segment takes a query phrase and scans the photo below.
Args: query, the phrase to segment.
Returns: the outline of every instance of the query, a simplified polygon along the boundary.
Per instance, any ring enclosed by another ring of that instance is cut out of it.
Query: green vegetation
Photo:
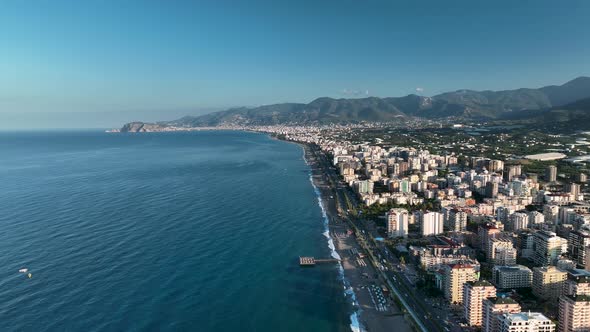
[[[433,211],[438,210],[438,203],[433,199],[425,199],[424,203],[411,205],[409,204],[397,204],[393,203],[381,204],[373,204],[369,206],[363,205],[360,208],[361,215],[367,219],[376,220],[380,217],[384,216],[386,212],[393,208],[404,208],[410,212],[415,211],[424,210],[428,210]]]
[[[532,174],[536,174],[542,179],[548,166],[552,165],[556,166],[558,170],[557,174],[564,174],[567,179],[574,179],[577,174],[581,173],[585,173],[589,171],[586,164],[576,164],[561,160],[555,161],[547,161],[525,160],[519,160],[518,163],[522,164],[522,169],[523,173]]]

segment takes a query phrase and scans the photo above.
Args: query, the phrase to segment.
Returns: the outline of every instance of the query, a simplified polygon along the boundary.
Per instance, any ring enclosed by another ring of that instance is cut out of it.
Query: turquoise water
[[[297,264],[298,255],[330,256],[330,252],[324,234],[324,223],[301,147],[272,139],[260,134],[237,132],[152,133],[148,134],[111,134],[90,131],[38,132],[0,133],[0,331],[350,331],[350,309],[335,265],[301,269]],[[17,271],[22,267],[30,268],[32,279]]]

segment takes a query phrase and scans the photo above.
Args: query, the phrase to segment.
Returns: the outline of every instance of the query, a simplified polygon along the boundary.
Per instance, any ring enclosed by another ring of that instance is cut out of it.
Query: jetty
[[[333,258],[321,259],[317,259],[314,257],[304,256],[300,256],[299,258],[299,262],[300,266],[314,266],[319,263],[329,263],[338,262],[341,260]]]

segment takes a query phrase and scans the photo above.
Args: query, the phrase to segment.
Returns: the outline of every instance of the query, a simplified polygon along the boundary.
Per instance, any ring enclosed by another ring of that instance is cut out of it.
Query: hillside
[[[307,104],[297,103],[285,103],[249,108],[235,108],[199,116],[188,116],[177,120],[155,124],[134,123],[125,125],[120,131],[150,131],[152,125],[161,128],[166,126],[195,127],[229,125],[313,124],[372,122],[387,122],[416,117],[431,119],[435,119],[452,117],[479,120],[534,118],[549,111],[558,112],[557,106],[572,107],[576,101],[590,97],[590,77],[579,77],[560,86],[549,86],[538,89],[523,88],[514,90],[486,91],[460,90],[441,94],[431,97],[412,95],[384,98],[372,97],[352,99],[321,97]]]
[[[561,106],[569,104],[578,100],[590,97],[589,95],[590,89],[590,77],[579,77],[560,86],[549,86],[538,89],[548,97],[553,107],[554,106]]]

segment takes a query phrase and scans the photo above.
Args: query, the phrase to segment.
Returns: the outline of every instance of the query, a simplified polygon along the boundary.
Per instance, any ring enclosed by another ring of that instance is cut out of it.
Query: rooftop
[[[590,278],[590,271],[588,271],[581,269],[570,269],[568,270],[567,271],[569,276],[573,277],[574,278]]]
[[[518,302],[513,299],[509,297],[498,297],[494,298],[488,298],[488,300],[495,304],[518,304]]]
[[[551,321],[550,320],[550,319],[545,316],[541,313],[535,312],[520,312],[522,313],[518,313],[504,314],[504,318],[505,317],[513,322],[525,322],[531,320]]]
[[[466,283],[470,285],[473,287],[489,287],[489,286],[493,287],[493,285],[489,282],[485,280],[482,280],[478,281],[474,281],[468,282]]]
[[[551,153],[543,153],[539,154],[527,155],[525,157],[526,159],[544,161],[562,159],[567,157],[565,154],[561,153],[553,152],[549,152]]]
[[[534,267],[533,270],[537,270],[542,272],[553,273],[566,273],[566,271],[560,269],[554,266],[545,266],[541,267]]]
[[[453,269],[462,269],[473,268],[473,266],[469,264],[462,264],[458,263],[456,264],[449,264],[449,266]]]
[[[532,272],[528,267],[521,265],[515,265],[511,266],[494,266],[493,270],[498,270],[502,272],[516,272],[525,271]]]
[[[590,296],[588,295],[565,295],[565,297],[570,299],[576,302],[590,302]]]

